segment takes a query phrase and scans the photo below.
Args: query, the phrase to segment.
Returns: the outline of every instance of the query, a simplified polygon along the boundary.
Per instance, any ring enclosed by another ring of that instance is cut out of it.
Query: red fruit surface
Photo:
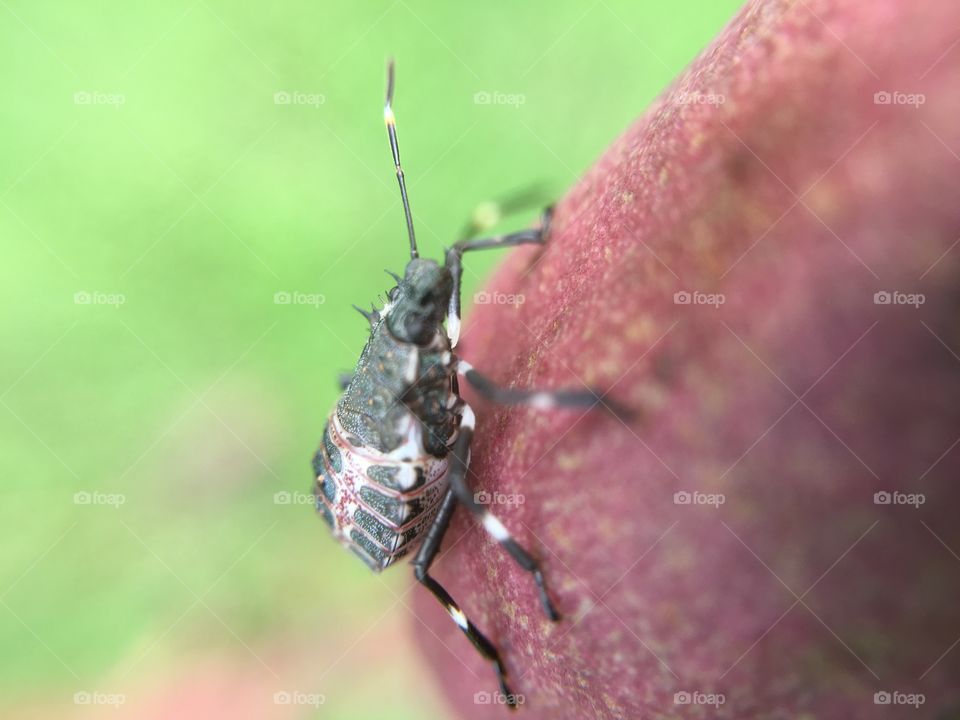
[[[473,365],[501,383],[521,387],[601,387],[639,413],[629,426],[604,413],[496,408],[467,393],[479,416],[472,481],[478,489],[524,502],[492,506],[519,540],[541,557],[564,620],[554,625],[543,618],[531,580],[461,511],[451,529],[435,574],[503,653],[526,718],[960,718],[960,525],[957,521],[960,443],[960,2],[769,0],[749,3],[717,39],[610,149],[558,206],[548,248],[513,251],[487,289],[525,296],[523,305],[474,307],[459,350]],[[484,702],[496,687],[492,672],[427,593],[417,592],[418,640],[456,716],[501,719],[508,711]],[[875,492],[922,493],[923,505],[876,504]],[[681,492],[723,495],[723,505],[677,503]],[[918,710],[905,694],[876,705],[875,693],[923,693]],[[876,304],[877,292],[898,293],[891,304]],[[674,301],[677,292],[699,293],[690,304]],[[724,695],[718,706],[692,693]]]

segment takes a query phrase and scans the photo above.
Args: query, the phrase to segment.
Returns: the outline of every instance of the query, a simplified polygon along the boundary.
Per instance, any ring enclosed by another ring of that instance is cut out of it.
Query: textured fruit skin
[[[960,599],[960,487],[960,244],[960,45],[960,4],[948,2],[770,1],[751,3],[557,206],[549,248],[513,251],[487,289],[526,296],[523,305],[474,307],[465,328],[460,354],[497,381],[518,386],[599,386],[640,413],[629,429],[608,415],[495,408],[465,393],[479,414],[472,483],[492,493],[522,493],[523,504],[494,506],[511,530],[540,556],[565,620],[553,626],[542,616],[530,579],[461,511],[451,530],[436,575],[503,653],[527,718],[958,718]],[[506,709],[474,702],[474,693],[495,690],[492,673],[426,592],[416,594],[416,637],[457,717],[503,718]],[[925,693],[922,708],[873,704],[877,691]],[[920,508],[874,504],[875,491],[924,493]],[[920,307],[874,304],[878,290],[925,294]],[[720,307],[674,303],[677,291],[724,294]],[[725,694],[720,707],[674,703],[679,691]],[[724,494],[721,506],[675,504],[681,490]],[[875,92],[924,93],[920,106],[875,104]],[[692,93],[720,94],[724,103],[676,102]]]

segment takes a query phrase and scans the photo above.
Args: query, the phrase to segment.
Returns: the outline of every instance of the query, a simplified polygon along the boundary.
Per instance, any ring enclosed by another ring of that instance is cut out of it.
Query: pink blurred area
[[[302,636],[275,639],[249,647],[233,637],[234,648],[213,652],[179,650],[165,656],[159,649],[152,661],[144,660],[137,672],[124,678],[124,673],[148,648],[139,648],[118,663],[115,671],[75,692],[64,690],[62,695],[38,697],[34,702],[8,708],[1,715],[26,720],[51,720],[55,718],[135,720],[200,719],[261,720],[311,717],[340,718],[383,718],[383,708],[403,707],[403,717],[443,717],[436,695],[414,650],[413,627],[401,601],[378,616],[370,617],[368,623],[340,623],[336,628],[306,630]]]

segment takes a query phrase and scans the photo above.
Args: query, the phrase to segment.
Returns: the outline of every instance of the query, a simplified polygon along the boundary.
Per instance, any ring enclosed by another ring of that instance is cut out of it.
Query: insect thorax
[[[376,324],[358,362],[354,376],[337,404],[336,413],[344,429],[364,446],[400,459],[414,459],[424,455],[443,457],[459,422],[459,413],[455,406],[454,377],[449,342],[439,327],[431,343],[425,347],[400,341],[389,330],[387,319],[390,308],[386,308],[382,319]],[[419,430],[421,436],[419,442],[415,436]]]

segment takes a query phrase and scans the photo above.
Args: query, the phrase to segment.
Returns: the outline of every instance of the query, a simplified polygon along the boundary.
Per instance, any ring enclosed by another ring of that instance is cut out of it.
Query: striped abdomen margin
[[[352,443],[349,434],[344,431],[334,409],[324,429],[322,443],[313,460],[316,478],[314,492],[317,499],[317,509],[340,543],[358,555],[373,570],[380,571],[392,564],[416,546],[435,517],[447,489],[447,459],[425,455],[405,462],[377,450]]]

